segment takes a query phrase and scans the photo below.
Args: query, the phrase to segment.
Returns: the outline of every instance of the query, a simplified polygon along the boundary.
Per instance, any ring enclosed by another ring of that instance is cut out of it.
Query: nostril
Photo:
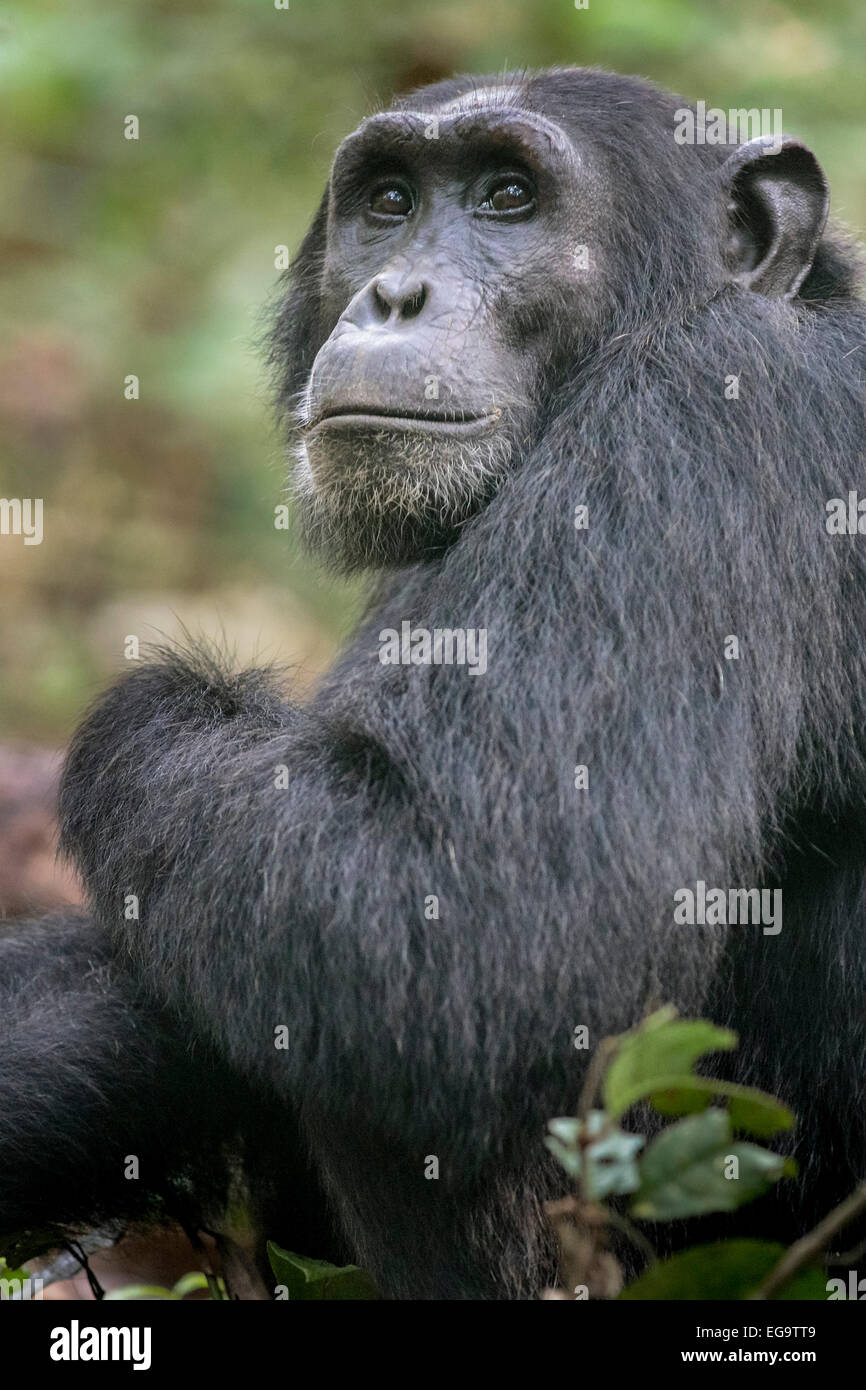
[[[391,303],[384,295],[379,285],[373,285],[373,304],[376,312],[382,322],[386,322],[391,313]]]
[[[410,295],[404,300],[401,311],[401,316],[405,319],[410,319],[418,315],[421,311],[426,300],[427,293],[425,287],[421,287],[417,291]]]

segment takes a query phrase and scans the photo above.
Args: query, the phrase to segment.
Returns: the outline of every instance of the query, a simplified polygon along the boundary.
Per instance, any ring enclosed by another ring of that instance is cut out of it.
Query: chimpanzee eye
[[[535,206],[535,193],[526,179],[515,175],[507,175],[497,180],[490,188],[479,210],[486,213],[501,214],[507,215],[527,212]]]
[[[411,193],[404,184],[397,182],[381,183],[371,191],[368,206],[369,211],[378,216],[399,218],[408,216],[413,211],[413,202]]]

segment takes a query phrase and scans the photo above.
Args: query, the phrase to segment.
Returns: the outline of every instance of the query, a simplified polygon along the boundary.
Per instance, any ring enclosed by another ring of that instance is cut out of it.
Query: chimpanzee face
[[[530,439],[564,311],[582,295],[589,307],[593,296],[572,249],[577,242],[580,163],[566,134],[547,119],[478,94],[469,102],[452,102],[436,113],[390,112],[367,120],[338,150],[331,175],[321,312],[333,328],[314,361],[301,408],[303,436],[295,475],[305,526],[312,539],[339,551],[343,564],[408,561],[445,545],[496,490]],[[585,177],[584,207],[589,209],[591,180]]]
[[[718,167],[700,165],[693,152],[680,150],[662,124],[648,144],[658,163],[626,139],[614,162],[609,145],[579,122],[568,130],[522,99],[520,88],[506,85],[481,89],[423,110],[397,109],[367,119],[338,149],[329,183],[315,301],[320,346],[298,408],[294,482],[305,538],[343,568],[402,563],[435,555],[493,497],[556,410],[558,392],[605,337],[629,337],[622,304],[645,304],[648,324],[663,310],[686,312],[696,284],[707,300],[725,286],[777,295],[793,293],[807,270],[826,216],[827,187],[812,155],[796,142],[754,142],[718,154]],[[675,196],[693,208],[689,246],[672,247],[666,211]],[[638,172],[658,194],[651,209],[634,186]]]

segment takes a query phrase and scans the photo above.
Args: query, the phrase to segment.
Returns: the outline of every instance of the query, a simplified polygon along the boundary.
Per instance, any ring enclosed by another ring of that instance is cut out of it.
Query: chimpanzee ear
[[[747,288],[771,297],[793,297],[809,272],[828,215],[829,189],[824,173],[810,150],[789,136],[755,138],[741,145],[722,166],[729,197],[730,226],[726,254],[732,281]]]

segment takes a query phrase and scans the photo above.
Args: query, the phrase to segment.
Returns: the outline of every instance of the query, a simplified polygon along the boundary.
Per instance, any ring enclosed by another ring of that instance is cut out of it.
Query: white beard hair
[[[508,433],[501,431],[465,441],[437,441],[420,434],[383,430],[340,445],[339,456],[332,462],[325,457],[316,474],[305,442],[295,446],[291,490],[298,507],[307,544],[322,551],[341,568],[409,561],[427,547],[441,543],[484,505],[506,476],[512,452]]]

